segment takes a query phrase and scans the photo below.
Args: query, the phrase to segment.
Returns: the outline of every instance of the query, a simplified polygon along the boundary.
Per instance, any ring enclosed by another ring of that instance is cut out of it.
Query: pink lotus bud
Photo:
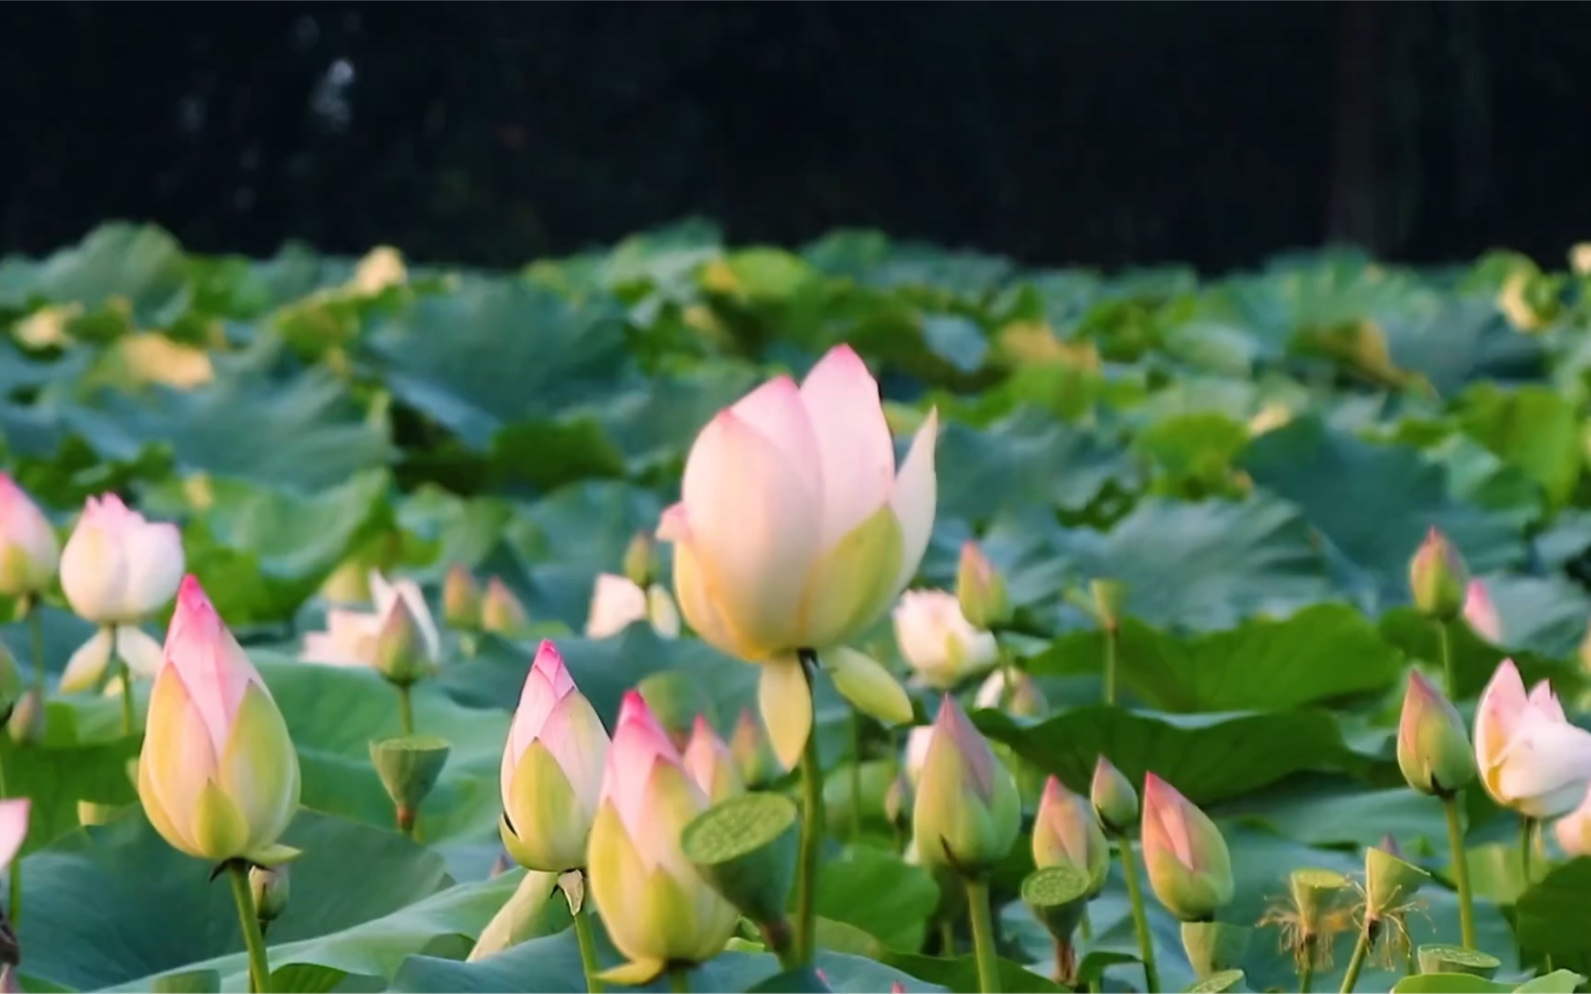
[[[1503,640],[1503,631],[1500,617],[1490,597],[1485,583],[1478,579],[1470,581],[1467,591],[1463,611],[1464,618],[1473,632],[1490,643],[1497,644]]]
[[[1483,786],[1497,803],[1532,818],[1554,818],[1569,812],[1581,801],[1591,777],[1591,733],[1569,723],[1547,680],[1542,681],[1527,694],[1520,675],[1512,660],[1502,660],[1477,705],[1474,738],[1477,764]]]
[[[508,638],[515,639],[527,637],[530,632],[529,615],[520,599],[497,577],[493,577],[488,581],[481,607],[481,627],[486,631]]]
[[[24,844],[28,833],[31,808],[30,798],[22,797],[0,800],[0,873],[9,868]]]
[[[1090,802],[1102,826],[1113,834],[1121,834],[1139,817],[1139,797],[1131,782],[1103,755],[1098,755],[1090,789]]]
[[[976,730],[952,696],[944,695],[916,787],[913,811],[913,824],[918,856],[925,867],[949,869],[958,873],[974,873],[984,871],[1005,857],[1020,832],[1021,801],[1011,771],[995,757],[987,741]]]
[[[1089,897],[1097,896],[1104,887],[1108,874],[1111,856],[1109,845],[1090,805],[1085,799],[1071,792],[1053,775],[1046,782],[1037,813],[1032,838],[1035,867],[1068,866],[1083,872],[1090,882]]]
[[[61,584],[72,609],[82,618],[98,625],[133,624],[171,600],[185,569],[185,560],[179,531],[174,524],[148,522],[140,514],[127,508],[115,493],[90,498],[63,551],[60,563]]]
[[[1447,796],[1467,786],[1476,776],[1475,757],[1467,736],[1462,717],[1452,703],[1417,670],[1411,670],[1401,714],[1397,744],[1397,755],[1400,768],[1411,788],[1424,793]]]
[[[18,597],[37,593],[47,588],[54,576],[60,559],[60,546],[52,525],[42,511],[8,474],[0,473],[0,595]]]
[[[961,612],[972,626],[985,631],[993,630],[1011,619],[1011,608],[1003,577],[976,542],[968,541],[962,547],[958,568],[956,594]]]
[[[710,802],[715,803],[744,792],[745,788],[728,745],[717,735],[705,717],[698,715],[694,722],[691,736],[683,757],[685,768],[708,797]]]
[[[1413,602],[1421,613],[1438,620],[1448,621],[1458,616],[1463,607],[1469,576],[1464,562],[1457,550],[1440,530],[1433,526],[1412,559],[1410,565],[1410,586]]]
[[[1183,921],[1210,921],[1216,911],[1230,901],[1235,890],[1229,851],[1222,834],[1206,814],[1153,772],[1146,774],[1141,833],[1144,859],[1151,887],[1163,906]]]

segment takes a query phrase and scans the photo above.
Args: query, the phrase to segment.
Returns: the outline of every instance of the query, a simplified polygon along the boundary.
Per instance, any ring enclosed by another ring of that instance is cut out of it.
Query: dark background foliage
[[[72,241],[108,217],[158,221],[195,250],[268,253],[290,236],[345,254],[387,241],[418,258],[510,266],[696,214],[724,223],[733,241],[798,242],[838,226],[877,226],[896,236],[1009,253],[1036,262],[1117,265],[1179,258],[1209,269],[1244,264],[1283,248],[1349,239],[1396,258],[1444,261],[1504,243],[1552,260],[1591,229],[1591,128],[1585,127],[1591,8],[1573,4],[1383,3],[392,3],[144,4],[5,4],[0,19],[0,250],[39,253]]]

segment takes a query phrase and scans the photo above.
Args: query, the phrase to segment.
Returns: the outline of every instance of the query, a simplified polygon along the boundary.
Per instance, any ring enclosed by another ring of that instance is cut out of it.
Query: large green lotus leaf
[[[0,307],[24,307],[30,300],[42,300],[57,304],[79,304],[91,310],[113,301],[124,302],[139,325],[163,325],[175,320],[187,306],[192,294],[186,260],[180,246],[171,235],[159,227],[113,223],[96,228],[78,246],[61,250],[38,264],[7,260],[10,271],[0,283]]]
[[[1456,623],[1449,627],[1449,645],[1453,658],[1458,687],[1457,698],[1462,700],[1479,694],[1504,658],[1513,658],[1526,679],[1533,681],[1550,677],[1561,683],[1574,676],[1562,663],[1562,656],[1544,655],[1527,650],[1494,645],[1484,640],[1463,624]],[[1385,612],[1377,623],[1386,643],[1399,647],[1410,659],[1422,660],[1438,671],[1442,666],[1439,637],[1432,623],[1412,608],[1400,607]],[[1570,603],[1578,603],[1581,598],[1575,597]]]
[[[1491,517],[1477,508],[1457,504],[1449,497],[1445,473],[1409,447],[1365,442],[1327,426],[1315,418],[1301,418],[1255,439],[1239,460],[1256,484],[1300,506],[1311,524],[1356,570],[1344,579],[1384,603],[1407,602],[1407,563],[1430,527],[1439,526],[1459,547],[1472,569],[1482,572],[1522,564],[1526,550],[1519,526]]]
[[[1239,502],[1215,501],[1184,503],[1163,498],[1145,498],[1105,534],[1089,529],[1068,529],[1057,538],[1058,552],[1074,564],[1074,574],[1081,580],[1105,578],[1121,581],[1126,585],[1126,612],[1151,624],[1206,630],[1232,627],[1245,618],[1259,614],[1286,615],[1331,594],[1324,557],[1312,543],[1310,529],[1295,508],[1261,494]]]
[[[124,805],[136,800],[134,782],[129,771],[139,752],[138,740],[120,737],[120,703],[111,697],[88,700],[52,701],[46,708],[46,738],[38,744],[18,745],[10,735],[0,734],[0,761],[3,765],[6,797],[25,796],[31,800],[28,834],[23,851],[39,850],[79,826],[78,802],[86,800],[105,805]]]
[[[430,484],[426,484],[395,502],[395,517],[400,528],[417,542],[413,556],[405,560],[405,573],[425,580],[441,581],[450,566],[457,564],[472,568],[482,566],[500,545],[515,513],[515,507],[509,501],[495,497],[463,498]]]
[[[920,948],[925,937],[929,918],[939,899],[939,886],[928,871],[906,862],[895,853],[866,846],[854,846],[837,856],[825,859],[820,868],[817,899],[817,913],[831,920],[848,923],[867,932],[886,947],[902,951],[914,951]]]
[[[199,576],[221,615],[233,626],[288,619],[316,590],[358,543],[374,533],[383,519],[390,480],[387,471],[374,468],[306,497],[228,478],[194,480],[155,491],[145,503],[146,513],[159,518],[186,518],[184,545],[189,571]]]
[[[257,481],[278,487],[314,491],[344,482],[352,474],[387,464],[394,454],[386,422],[371,419],[351,398],[344,384],[327,369],[313,369],[288,379],[245,370],[220,374],[214,382],[185,392],[155,386],[140,400],[102,390],[93,407],[63,407],[62,418],[105,458],[131,461],[150,446],[168,448],[180,470]]]
[[[1236,494],[1236,484],[1232,471],[1234,458],[1248,442],[1249,430],[1245,424],[1218,413],[1180,415],[1151,424],[1134,439],[1133,448],[1152,463],[1155,469],[1154,492],[1196,498],[1209,494]]]
[[[1105,755],[1134,782],[1141,783],[1145,772],[1156,772],[1197,803],[1212,803],[1237,797],[1306,770],[1364,770],[1367,760],[1349,751],[1334,716],[1321,710],[1285,710],[1202,715],[1162,715],[1096,705],[1077,708],[1035,723],[1020,722],[996,710],[982,709],[973,713],[975,724],[991,739],[1009,744],[1018,755],[1060,778],[1070,788],[1086,795],[1098,756]]]
[[[1586,634],[1591,615],[1591,597],[1583,586],[1559,576],[1491,576],[1483,578],[1498,614],[1501,628],[1501,645],[1511,649],[1522,649],[1545,656],[1563,658],[1573,656]]]
[[[1549,956],[1554,967],[1571,969],[1581,973],[1591,973],[1591,903],[1586,902],[1586,894],[1591,892],[1591,858],[1581,857],[1555,867],[1521,895],[1515,908],[1518,940],[1527,959],[1536,963]]]
[[[626,549],[638,531],[655,531],[664,505],[653,492],[616,481],[592,481],[566,486],[524,508],[509,533],[510,544],[529,562],[550,564],[569,569],[589,571],[593,578],[596,572],[620,572]]]
[[[254,658],[282,713],[301,759],[303,806],[384,827],[393,825],[393,807],[369,761],[369,742],[400,735],[397,691],[370,670],[303,663],[256,651]],[[490,831],[501,809],[499,770],[508,724],[507,710],[517,703],[518,691],[498,702],[503,711],[480,711],[461,707],[446,696],[435,682],[427,681],[413,689],[416,731],[447,739],[452,751],[439,781],[423,806],[418,824],[426,841],[484,835]]]
[[[1440,802],[1402,786],[1375,788],[1342,776],[1304,776],[1223,804],[1216,814],[1230,819],[1248,819],[1268,827],[1293,841],[1312,846],[1332,847],[1377,845],[1389,834],[1410,851],[1423,845],[1445,853],[1447,841],[1445,816]]]
[[[1538,378],[1543,374],[1547,356],[1541,343],[1530,336],[1517,334],[1489,296],[1452,297],[1425,290],[1406,299],[1401,306],[1377,316],[1392,360],[1400,367],[1417,371],[1443,396],[1450,396],[1472,381],[1484,377],[1499,379]]]
[[[243,948],[235,908],[227,881],[207,882],[211,866],[173,850],[136,810],[105,825],[80,831],[27,858],[19,939],[27,951],[27,974],[45,981],[79,989],[104,988],[187,967]],[[302,812],[282,839],[304,853],[292,866],[292,894],[288,908],[271,928],[271,943],[282,944],[333,934],[391,914],[437,892],[449,883],[440,858],[399,835],[312,812]],[[482,907],[482,922],[491,911]]]
[[[1460,400],[1463,429],[1506,463],[1520,469],[1541,486],[1552,509],[1560,508],[1573,496],[1584,465],[1582,419],[1575,405],[1548,386],[1529,384],[1506,389],[1491,383],[1479,383],[1467,390]]]
[[[1357,611],[1339,604],[1318,604],[1283,620],[1253,619],[1232,630],[1178,637],[1129,618],[1122,626],[1118,646],[1118,680],[1148,707],[1175,712],[1282,709],[1323,702],[1385,689],[1396,682],[1404,669],[1402,654],[1382,641],[1376,627]],[[1027,665],[1036,674],[1102,674],[1105,660],[1105,641],[1099,632],[1079,631],[1058,638],[1048,651]]]
[[[667,472],[681,463],[695,437],[721,409],[730,406],[757,386],[761,377],[748,366],[726,362],[710,362],[679,376],[653,376],[643,388],[632,389],[608,402],[597,416],[623,460],[626,471],[633,475]]]

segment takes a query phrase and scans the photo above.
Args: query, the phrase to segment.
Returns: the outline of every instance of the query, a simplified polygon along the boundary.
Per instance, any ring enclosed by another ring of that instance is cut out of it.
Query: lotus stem
[[[9,868],[9,896],[6,910],[13,928],[19,923],[21,900],[21,878],[22,858],[14,858]],[[0,760],[0,799],[10,796],[4,769],[3,760]]]
[[[1456,670],[1449,629],[1447,622],[1437,621],[1435,625],[1438,637],[1440,658],[1443,666],[1445,692],[1450,701],[1458,701]]]
[[[968,911],[973,938],[979,979],[979,990],[985,994],[997,994],[1001,990],[991,914],[989,887],[984,878],[968,876],[965,881]]]
[[[1117,697],[1118,641],[1118,630],[1115,624],[1108,624],[1103,627],[1104,643],[1104,704],[1115,705]]]
[[[1532,864],[1534,844],[1534,832],[1536,820],[1522,815],[1521,820],[1520,851],[1521,859],[1521,875],[1524,886],[1527,890],[1532,885]]]
[[[674,994],[690,994],[690,980],[688,968],[681,966],[674,966],[669,971],[670,991]]]
[[[600,970],[589,919],[591,913],[589,907],[584,904],[579,911],[573,914],[573,927],[577,939],[587,990],[590,994],[599,994],[605,989],[598,977]]]
[[[1461,944],[1467,949],[1477,949],[1474,921],[1473,897],[1458,806],[1459,793],[1455,792],[1440,798],[1446,818],[1449,841],[1454,867],[1454,879],[1458,893],[1461,931]]]
[[[415,725],[410,684],[400,684],[397,688],[399,696],[399,712],[401,733],[405,736],[409,736],[415,734]]]
[[[1341,988],[1341,994],[1352,994],[1361,972],[1375,939],[1378,923],[1372,919],[1368,921],[1361,930],[1346,970]]]
[[[1150,932],[1141,888],[1136,867],[1136,859],[1131,840],[1124,832],[1118,838],[1118,849],[1145,976],[1145,990],[1149,992],[1159,991],[1160,987],[1152,936]]]
[[[824,822],[821,764],[815,727],[809,729],[800,764],[803,801],[797,884],[796,954],[801,965],[811,964],[815,955],[816,899],[818,868]],[[798,653],[807,685],[810,707],[815,712],[813,689],[814,674],[818,661],[815,651],[804,649]]]
[[[266,947],[249,881],[249,868],[247,863],[239,858],[228,862],[227,869],[231,880],[233,895],[238,911],[240,923],[248,953],[250,980],[250,990],[256,994],[269,994],[271,978]]]

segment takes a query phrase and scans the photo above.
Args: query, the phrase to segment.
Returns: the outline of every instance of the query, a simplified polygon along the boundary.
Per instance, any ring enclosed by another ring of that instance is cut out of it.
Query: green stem
[[[788,919],[782,917],[777,919],[762,923],[758,926],[767,947],[776,955],[782,970],[791,971],[799,969],[801,965],[797,956],[793,941],[793,932]]]
[[[956,954],[956,949],[954,923],[948,916],[940,919],[938,923],[939,939],[939,955],[944,958],[953,958]]]
[[[18,858],[11,863],[9,870],[9,897],[7,907],[10,921],[15,928],[20,919],[21,893],[21,870],[22,860]],[[3,760],[0,760],[0,798],[4,798],[9,796],[8,786],[6,781]]]
[[[1374,923],[1367,922],[1365,927],[1361,930],[1348,965],[1341,988],[1341,994],[1352,994],[1374,940],[1373,935]]]
[[[821,764],[815,728],[809,728],[800,763],[802,790],[803,821],[801,830],[797,884],[796,954],[801,965],[811,964],[815,955],[816,909],[817,878],[824,823]],[[809,699],[808,707],[815,713],[815,696],[813,692],[814,671],[818,663],[815,651],[803,649],[798,653],[806,680]]]
[[[863,726],[860,712],[851,709],[852,747],[853,754],[850,769],[851,811],[851,834],[853,842],[860,839],[862,832],[861,808],[862,804],[862,778],[860,767],[862,759]]]
[[[669,969],[670,989],[673,994],[690,994],[690,981],[688,968],[681,966],[676,966]]]
[[[965,882],[968,910],[975,951],[979,981],[979,990],[985,994],[997,994],[1001,991],[991,915],[989,887],[986,881],[981,878],[968,877]]]
[[[1104,650],[1104,704],[1115,705],[1117,697],[1117,678],[1118,632],[1114,625],[1108,625],[1104,630],[1105,645]]]
[[[125,660],[121,659],[116,646],[116,627],[108,624],[103,630],[109,641],[110,662],[115,663],[117,672],[121,679],[122,684],[121,691],[122,730],[123,736],[133,736],[136,727],[135,708],[133,697],[132,674]]]
[[[1314,973],[1314,949],[1309,947],[1306,951],[1306,958],[1299,971],[1299,994],[1311,994],[1311,990]],[[1314,945],[1311,939],[1310,946]]]
[[[244,860],[235,859],[228,862],[227,867],[231,880],[233,893],[248,954],[251,990],[260,994],[269,994],[271,978],[266,949],[249,883],[249,866]]]
[[[1453,860],[1454,878],[1458,894],[1461,931],[1461,944],[1467,949],[1477,949],[1473,915],[1473,898],[1467,863],[1467,857],[1458,806],[1459,793],[1455,792],[1441,798],[1446,818],[1450,848]]]
[[[1531,818],[1522,816],[1520,841],[1521,869],[1523,888],[1528,889],[1533,882],[1531,873],[1532,865],[1535,820]]]
[[[1136,859],[1131,840],[1125,834],[1118,837],[1118,850],[1130,903],[1131,912],[1145,974],[1145,990],[1149,992],[1159,991],[1160,987],[1152,936],[1150,932],[1141,888],[1136,867]]]
[[[1458,701],[1456,671],[1448,625],[1442,621],[1434,622],[1438,636],[1440,657],[1443,665],[1445,689],[1447,697],[1454,702]]]
[[[573,916],[573,926],[578,943],[587,990],[591,994],[599,994],[605,989],[598,977],[600,970],[589,920],[590,914],[589,907],[582,907],[581,911]]]
[[[42,617],[34,598],[30,596],[21,601],[22,612],[26,619],[30,630],[31,649],[33,658],[33,684],[38,693],[41,705],[44,697],[46,681],[46,668],[43,635]]]
[[[410,685],[402,684],[397,687],[399,695],[399,711],[401,731],[404,736],[414,735],[415,727]]]
[[[1092,941],[1093,935],[1091,921],[1091,917],[1089,911],[1085,908],[1079,923],[1079,933],[1080,937],[1084,942],[1088,942]]]

